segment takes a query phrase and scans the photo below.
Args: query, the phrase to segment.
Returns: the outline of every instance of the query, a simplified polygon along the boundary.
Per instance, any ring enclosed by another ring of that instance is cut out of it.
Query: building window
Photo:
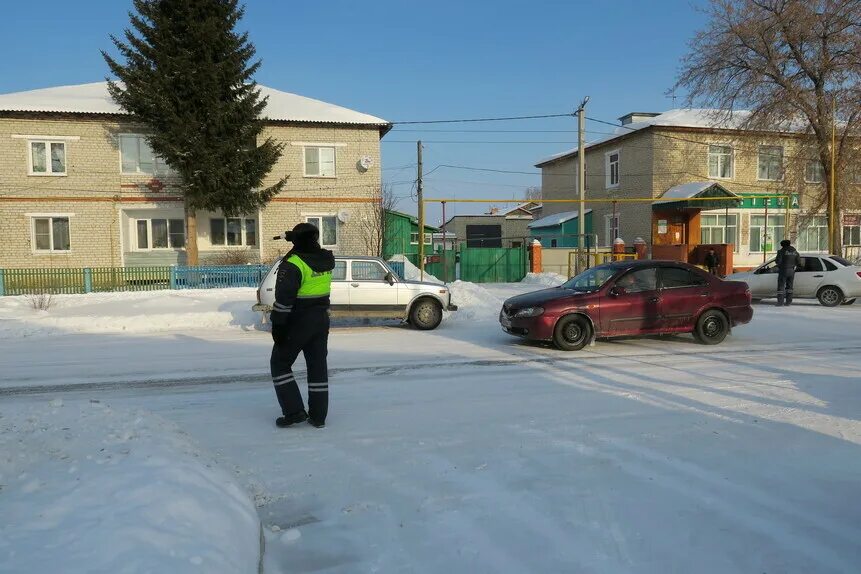
[[[739,252],[738,229],[738,214],[701,214],[701,244],[734,244],[734,251]]]
[[[410,238],[410,245],[418,245],[418,232],[412,232]],[[424,233],[424,245],[432,245],[432,233]]]
[[[34,250],[38,252],[63,252],[70,251],[70,221],[68,217],[56,216],[50,217],[35,217],[32,219],[33,223],[33,242]]]
[[[782,180],[783,174],[783,146],[760,146],[758,156],[758,180],[777,181]]]
[[[824,180],[824,168],[820,160],[808,160],[805,167],[804,181],[808,183],[822,183]]]
[[[121,134],[119,137],[119,143],[121,159],[121,170],[123,174],[155,174],[167,172],[168,168],[163,159],[153,154],[152,150],[144,136],[132,134]]]
[[[213,246],[257,246],[256,219],[230,218],[210,218],[210,241]]]
[[[750,236],[749,248],[750,252],[776,252],[776,245],[784,238],[785,226],[785,215],[769,215],[767,221],[765,215],[751,215]]]
[[[309,216],[305,218],[306,222],[316,226],[320,232],[320,245],[326,247],[333,247],[337,245],[338,241],[338,223],[337,216]]]
[[[731,146],[725,145],[710,145],[708,153],[709,178],[730,179],[733,177],[733,150]]]
[[[605,179],[606,186],[604,187],[611,188],[618,187],[620,182],[619,165],[619,159],[620,155],[618,150],[605,154],[605,171],[606,175]]]
[[[65,142],[47,141],[30,141],[30,175],[66,175],[66,155]]]
[[[820,252],[827,252],[829,247],[828,234],[828,225],[826,216],[812,216],[809,220],[799,231],[798,240],[799,249],[803,251]]]
[[[305,170],[304,175],[310,177],[336,177],[335,147],[314,147],[306,146],[304,149],[304,162]]]
[[[618,213],[614,215],[610,214],[605,216],[605,232],[608,244],[612,244],[621,235],[620,230],[620,216]]]
[[[185,247],[185,223],[183,219],[152,218],[154,219],[136,219],[136,244],[138,250],[165,249],[181,249]]]
[[[861,214],[847,214],[843,216],[843,244],[850,246],[857,246],[861,245]]]

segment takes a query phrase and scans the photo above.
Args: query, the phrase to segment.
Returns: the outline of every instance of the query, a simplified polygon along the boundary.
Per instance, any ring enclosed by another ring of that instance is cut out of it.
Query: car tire
[[[427,298],[416,301],[412,306],[409,313],[409,323],[416,328],[420,330],[432,330],[439,326],[442,320],[442,307],[437,301]]]
[[[729,333],[730,329],[728,320],[725,314],[717,310],[713,309],[705,312],[698,319],[693,332],[695,339],[699,342],[706,345],[713,345],[721,343]]]
[[[853,305],[856,300],[856,298],[852,298],[850,299],[845,299],[842,303],[842,305]]]
[[[828,307],[836,307],[844,302],[844,296],[842,292],[838,287],[832,286],[826,286],[818,290],[817,298],[822,305]]]
[[[751,300],[751,304],[758,304],[762,302],[762,299],[760,298],[752,298]]]
[[[586,346],[590,341],[592,337],[592,328],[588,319],[581,315],[570,315],[560,319],[555,326],[553,337],[553,343],[558,349],[566,351],[574,351],[579,350]]]

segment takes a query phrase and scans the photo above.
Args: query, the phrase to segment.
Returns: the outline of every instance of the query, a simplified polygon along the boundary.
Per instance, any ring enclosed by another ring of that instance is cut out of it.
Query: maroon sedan
[[[669,261],[639,260],[611,263],[588,269],[560,286],[517,296],[505,301],[499,318],[505,332],[532,340],[551,341],[562,350],[580,350],[594,338],[652,334],[691,333],[703,344],[718,344],[729,334],[731,327],[749,322],[753,315],[750,292],[746,283],[723,280],[689,264]]]

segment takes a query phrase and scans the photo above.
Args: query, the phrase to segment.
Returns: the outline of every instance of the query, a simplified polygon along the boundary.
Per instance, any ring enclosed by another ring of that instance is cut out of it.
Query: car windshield
[[[561,288],[581,292],[588,292],[595,291],[601,288],[611,277],[617,273],[618,269],[611,267],[599,266],[587,270],[572,278],[568,281],[562,284]]]
[[[839,256],[833,255],[829,255],[829,258],[834,261],[844,266],[848,267],[853,266],[853,264],[847,260]]]

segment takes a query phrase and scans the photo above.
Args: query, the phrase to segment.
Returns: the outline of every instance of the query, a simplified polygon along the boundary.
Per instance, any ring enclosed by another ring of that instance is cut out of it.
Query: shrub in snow
[[[36,310],[46,311],[52,307],[53,303],[53,296],[49,293],[39,293],[41,294],[28,295],[27,297],[33,309]]]

